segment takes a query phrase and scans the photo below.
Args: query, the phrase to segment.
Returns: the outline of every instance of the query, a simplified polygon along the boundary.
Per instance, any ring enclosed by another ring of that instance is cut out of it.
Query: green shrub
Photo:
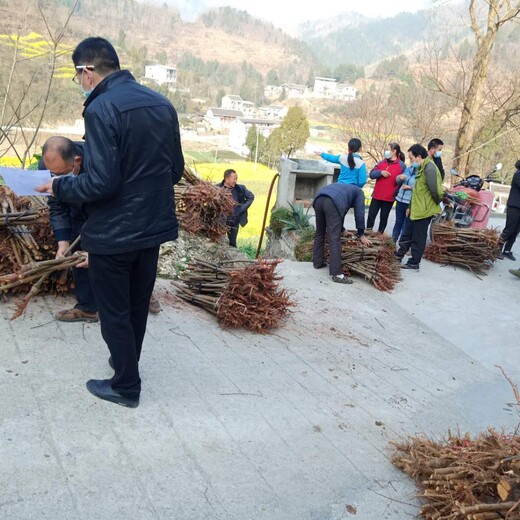
[[[298,231],[306,229],[311,227],[310,222],[311,215],[308,214],[308,208],[306,211],[303,205],[298,205],[289,203],[291,210],[291,214],[290,218],[282,221],[285,225],[283,228],[283,231]]]
[[[272,211],[269,226],[275,236],[279,238],[281,235],[285,225],[285,222],[290,219],[292,215],[292,211],[287,208],[283,207]]]

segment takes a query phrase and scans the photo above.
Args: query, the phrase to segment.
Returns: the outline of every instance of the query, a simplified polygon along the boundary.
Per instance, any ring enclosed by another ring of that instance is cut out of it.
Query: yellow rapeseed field
[[[254,163],[245,161],[241,162],[219,163],[200,163],[196,165],[196,169],[199,176],[203,179],[215,183],[220,182],[223,178],[223,174],[225,170],[230,168],[236,170],[238,177],[238,183],[243,184],[255,195],[255,199],[248,212],[248,225],[240,229],[238,237],[241,239],[258,238],[260,235],[263,218],[267,201],[267,197],[270,185],[276,171],[268,168],[261,164],[256,164],[256,173]],[[277,183],[276,181],[272,194],[269,207],[270,212],[276,201],[276,193]],[[268,214],[267,225],[269,224],[269,216]]]

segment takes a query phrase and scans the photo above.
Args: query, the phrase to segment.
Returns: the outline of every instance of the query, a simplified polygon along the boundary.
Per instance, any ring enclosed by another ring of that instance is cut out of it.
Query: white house
[[[314,97],[323,98],[333,98],[336,92],[337,84],[337,80],[333,78],[315,77],[314,85],[313,89]]]
[[[177,69],[173,67],[162,65],[146,65],[145,68],[145,78],[150,79],[154,81],[159,85],[166,84],[170,86],[176,85],[177,77]]]
[[[245,117],[254,117],[256,111],[254,103],[250,101],[243,101],[242,106],[242,110],[244,114]]]
[[[346,84],[339,84],[336,79],[332,78],[319,77],[315,77],[313,92],[313,97],[317,98],[343,100],[350,101],[355,99],[358,90],[354,87]]]
[[[235,120],[229,127],[229,145],[232,150],[242,155],[246,155],[250,152],[246,144],[246,139],[250,128],[254,125],[256,126],[258,133],[266,138],[268,138],[272,131],[280,126],[280,121],[256,118],[244,118],[246,117]]]
[[[266,85],[264,88],[264,97],[268,99],[272,99],[273,100],[279,98],[282,94],[283,90],[283,86],[270,85]]]
[[[305,97],[306,93],[307,93],[307,89],[306,85],[295,84],[289,83],[285,83],[280,87],[285,94],[289,98],[300,98]]]
[[[351,101],[355,99],[357,94],[357,89],[351,85],[345,84],[337,84],[336,91],[335,99],[343,100],[347,101]]]
[[[243,111],[236,110],[216,108],[208,108],[204,118],[212,129],[221,130],[221,129],[230,128],[231,124],[238,119],[244,117]]]
[[[267,107],[262,107],[258,109],[258,111],[261,117],[267,119],[282,119],[286,116],[288,111],[287,107],[275,105],[270,105]]]
[[[222,97],[221,104],[220,108],[228,110],[242,110],[244,101],[239,95],[226,95]]]

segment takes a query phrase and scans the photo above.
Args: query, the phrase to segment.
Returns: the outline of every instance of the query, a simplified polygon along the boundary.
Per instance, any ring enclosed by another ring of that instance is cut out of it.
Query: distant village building
[[[294,84],[290,83],[286,83],[280,86],[286,97],[291,98],[301,98],[306,96],[308,89],[306,85]]]
[[[169,86],[175,86],[177,79],[177,69],[173,67],[162,65],[146,65],[145,68],[145,78],[155,81],[159,85],[167,84]]]
[[[244,100],[238,95],[224,95],[221,101],[221,108],[231,110],[238,110],[243,112],[245,116],[253,117],[255,113],[255,107],[253,102]]]
[[[283,91],[283,87],[281,86],[272,85],[268,85],[264,87],[264,97],[271,100],[277,99],[282,95]]]
[[[247,135],[251,127],[255,124],[258,133],[266,138],[268,138],[274,129],[280,127],[281,122],[277,120],[257,118],[248,118],[244,117],[236,120],[229,126],[229,147],[236,153],[243,155],[249,154],[249,150],[246,144]]]
[[[253,102],[249,101],[243,101],[242,110],[244,114],[244,116],[249,117],[254,117],[256,112],[255,106]]]
[[[208,109],[206,113],[204,118],[207,122],[211,129],[220,130],[230,128],[231,124],[240,118],[244,118],[244,113],[240,110],[229,109],[215,108],[213,107]]]
[[[226,95],[222,97],[221,104],[220,108],[230,110],[242,110],[244,100],[238,95]]]
[[[258,109],[260,117],[268,119],[282,119],[286,116],[288,111],[287,107],[275,105],[270,105],[267,107],[262,107]]]
[[[313,97],[318,98],[350,101],[355,99],[357,92],[356,88],[346,84],[339,84],[335,78],[315,77],[313,92]]]

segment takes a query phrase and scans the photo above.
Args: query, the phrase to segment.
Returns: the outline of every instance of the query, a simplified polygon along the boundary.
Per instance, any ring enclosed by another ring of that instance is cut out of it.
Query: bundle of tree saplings
[[[348,231],[343,233],[341,241],[342,251],[342,263],[344,275],[356,274],[362,276],[375,286],[380,291],[390,291],[394,289],[396,284],[402,279],[400,266],[394,255],[395,249],[395,244],[389,236],[370,231],[365,232],[371,242],[371,246],[365,247],[356,239],[357,231]],[[314,235],[309,235],[304,242],[300,241],[295,247],[295,255],[297,259],[310,258],[312,254]],[[326,239],[325,248],[325,255],[328,260],[329,254],[328,243]]]
[[[419,496],[426,501],[419,513],[428,520],[492,520],[505,518],[511,520],[520,520],[520,437],[513,435],[502,435],[491,429],[473,439],[468,435],[462,436],[450,435],[446,442],[436,442],[415,436],[405,443],[393,443],[396,449],[392,462],[400,469],[415,479],[420,490]]]
[[[392,291],[398,282],[402,279],[400,266],[395,257],[395,245],[393,241],[388,235],[367,231],[367,236],[371,242],[371,246],[365,248],[356,238],[356,232],[352,232],[344,233],[342,240],[342,264],[348,271],[362,276],[374,285],[379,291]]]
[[[86,257],[85,253],[77,252],[69,256],[67,250],[67,256],[55,259],[37,262],[32,262],[24,265],[17,271],[13,273],[0,276],[0,293],[5,292],[17,287],[32,285],[30,289],[21,301],[17,302],[17,308],[11,319],[15,319],[21,315],[25,310],[31,298],[37,295],[42,289],[46,287],[49,277],[55,273],[61,274],[55,281],[55,286],[62,285],[67,287],[67,273],[69,269],[85,261]]]
[[[183,229],[189,233],[203,235],[214,241],[218,241],[227,234],[228,228],[226,220],[233,212],[234,201],[229,193],[225,190],[219,189],[212,184],[197,177],[186,167],[180,183],[176,188],[176,208]]]
[[[254,332],[263,333],[280,325],[288,314],[293,304],[286,290],[282,289],[279,284],[282,277],[276,274],[276,267],[282,261],[261,259],[256,261],[233,262],[223,262],[219,264],[213,264],[200,260],[192,262],[179,282],[171,282],[178,290],[178,295],[187,301],[202,307],[216,316],[221,326],[225,328],[244,328]]]
[[[432,225],[432,240],[425,250],[425,258],[433,262],[446,265],[456,265],[466,267],[477,275],[484,275],[490,269],[500,253],[499,234],[496,229],[462,228],[455,227],[452,223],[437,223]]]
[[[0,220],[4,223],[0,227],[0,278],[18,273],[26,265],[32,266],[36,262],[44,262],[54,259],[56,247],[56,242],[49,221],[49,213],[47,205],[43,197],[18,197],[8,188],[3,185],[0,189]],[[40,287],[40,292],[67,292],[69,285],[66,278],[60,274],[47,277]],[[18,293],[27,291],[30,287],[25,283],[11,285],[5,292]],[[24,220],[24,216],[30,218]]]

